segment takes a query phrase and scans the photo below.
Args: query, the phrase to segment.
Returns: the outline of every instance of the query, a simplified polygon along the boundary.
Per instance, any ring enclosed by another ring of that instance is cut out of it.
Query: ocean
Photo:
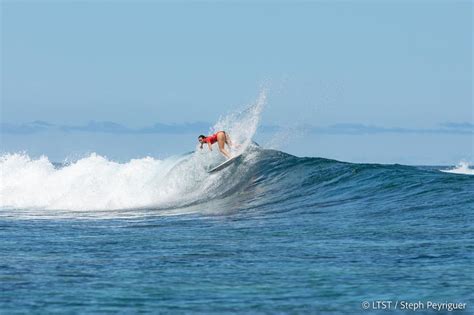
[[[191,153],[165,160],[145,158],[118,164],[95,154],[70,164],[52,164],[45,158],[33,159],[21,154],[3,155],[0,218],[0,309],[3,314],[28,313],[184,313],[247,313],[251,314],[296,313],[350,314],[382,312],[382,305],[378,301],[424,303],[424,312],[435,312],[425,307],[428,301],[439,303],[466,303],[457,313],[473,314],[473,264],[474,178],[469,168],[442,172],[439,167],[345,163],[329,159],[296,157],[280,151],[263,149],[255,145],[249,145],[240,161],[215,174],[207,174],[206,155]],[[400,305],[392,311],[403,313]]]
[[[162,159],[145,157],[124,161],[115,161],[98,154],[90,154],[80,158],[53,163],[46,156],[32,157],[24,153],[5,153],[0,158],[0,314],[120,314],[151,313],[192,314],[376,314],[383,313],[474,314],[474,172],[466,163],[457,167],[360,164],[313,157],[298,157],[252,142],[265,99],[262,94],[254,105],[241,112],[223,117],[212,129],[228,131],[234,142],[241,144],[233,154],[242,153],[242,158],[221,171],[209,175],[208,170],[223,160],[217,151],[196,150]]]

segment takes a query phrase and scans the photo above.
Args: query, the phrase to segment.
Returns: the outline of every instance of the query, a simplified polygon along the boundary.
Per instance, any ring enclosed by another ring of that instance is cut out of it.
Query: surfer
[[[231,158],[230,154],[229,153],[225,148],[225,144],[226,144],[230,147],[229,148],[233,145],[228,134],[224,131],[218,131],[218,132],[212,135],[208,136],[201,135],[197,138],[200,143],[200,149],[202,149],[205,142],[206,143],[207,143],[210,150],[211,152],[212,150],[212,145],[216,142],[218,143],[219,149],[221,153],[229,159]]]

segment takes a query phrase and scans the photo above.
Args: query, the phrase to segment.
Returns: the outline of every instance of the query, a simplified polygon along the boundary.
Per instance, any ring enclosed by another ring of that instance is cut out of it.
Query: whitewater
[[[109,210],[142,208],[147,207],[156,209],[181,207],[187,204],[195,203],[209,196],[216,198],[233,189],[238,183],[235,178],[243,177],[244,167],[253,157],[252,150],[255,146],[251,140],[257,129],[261,113],[266,101],[266,91],[262,90],[255,103],[240,111],[224,116],[210,129],[209,134],[225,129],[239,146],[231,151],[234,156],[245,152],[245,158],[237,169],[232,167],[216,176],[206,173],[211,168],[224,160],[217,150],[210,151],[197,149],[193,152],[161,160],[151,157],[133,159],[126,163],[117,163],[95,153],[71,163],[52,163],[45,155],[35,160],[23,153],[6,154],[0,157],[0,165],[2,184],[0,188],[0,207],[7,208],[58,210]]]

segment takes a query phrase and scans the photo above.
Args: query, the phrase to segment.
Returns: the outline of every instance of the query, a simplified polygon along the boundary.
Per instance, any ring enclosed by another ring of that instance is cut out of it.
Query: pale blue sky
[[[270,85],[268,103],[263,116],[263,124],[289,126],[304,124],[323,126],[346,123],[380,126],[386,128],[436,128],[445,123],[473,123],[472,78],[472,1],[382,1],[246,2],[234,1],[230,3],[207,2],[109,1],[88,2],[2,1],[1,119],[3,123],[18,124],[38,120],[67,125],[85,125],[90,121],[111,121],[133,128],[141,128],[157,123],[214,122],[222,115],[255,99],[262,84]],[[342,149],[327,145],[326,152],[310,151],[302,144],[291,152],[330,157],[331,149],[343,157]],[[468,144],[466,150],[453,153],[472,159],[472,131],[470,135],[454,135],[452,140]],[[22,142],[22,137],[4,142]],[[431,134],[430,142],[435,142],[437,134]]]

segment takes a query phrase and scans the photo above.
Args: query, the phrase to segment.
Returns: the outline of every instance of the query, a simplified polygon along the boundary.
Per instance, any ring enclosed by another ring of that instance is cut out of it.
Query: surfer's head
[[[199,144],[200,142],[200,146],[201,150],[203,148],[204,140],[206,137],[204,135],[200,135],[198,138]]]

